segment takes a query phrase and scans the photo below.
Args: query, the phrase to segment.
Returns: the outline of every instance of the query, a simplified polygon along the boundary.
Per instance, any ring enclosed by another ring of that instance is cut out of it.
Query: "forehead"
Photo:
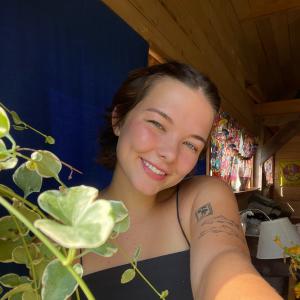
[[[183,119],[189,125],[193,127],[198,125],[202,126],[207,123],[209,129],[213,120],[215,113],[212,105],[204,94],[201,88],[192,88],[185,84],[175,79],[165,77],[156,81],[145,96],[136,106],[133,111],[140,113],[150,108],[155,108],[160,110],[172,118],[176,122]]]
[[[213,112],[213,107],[209,100],[205,95],[201,88],[193,88],[182,82],[178,80],[168,77],[164,77],[156,80],[150,88],[142,100],[138,103],[137,107],[142,107],[147,106],[152,104],[157,105],[164,107],[181,106],[181,108],[188,108],[193,106],[199,108],[196,110],[201,110],[201,107],[205,106],[210,107]]]

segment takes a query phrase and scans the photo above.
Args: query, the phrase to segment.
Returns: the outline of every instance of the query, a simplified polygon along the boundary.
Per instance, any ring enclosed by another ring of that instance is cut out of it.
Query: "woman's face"
[[[195,90],[177,80],[166,77],[154,83],[143,100],[136,105],[127,115],[120,128],[115,128],[115,134],[119,136],[117,147],[117,162],[115,171],[117,176],[145,195],[153,195],[180,182],[194,167],[209,135],[214,117],[214,110],[200,89]]]

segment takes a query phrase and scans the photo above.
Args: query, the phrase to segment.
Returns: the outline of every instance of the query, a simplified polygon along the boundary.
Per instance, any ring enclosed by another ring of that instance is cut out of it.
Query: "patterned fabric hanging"
[[[257,148],[257,138],[251,135],[243,128],[226,112],[220,112],[216,118],[211,138],[211,152],[210,167],[211,165],[210,173],[211,175],[220,177],[231,185],[234,190],[240,190],[249,187],[253,169],[253,158]]]

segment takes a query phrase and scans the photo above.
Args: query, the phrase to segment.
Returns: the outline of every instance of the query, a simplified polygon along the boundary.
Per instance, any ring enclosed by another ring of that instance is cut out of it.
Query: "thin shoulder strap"
[[[185,233],[181,223],[179,212],[179,183],[176,188],[176,207],[177,215],[177,219],[183,235],[190,249],[190,243]]]

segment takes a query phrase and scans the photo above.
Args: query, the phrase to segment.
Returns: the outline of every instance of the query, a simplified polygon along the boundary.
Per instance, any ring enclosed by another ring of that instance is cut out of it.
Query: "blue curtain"
[[[123,21],[98,0],[53,0],[49,1],[31,0],[11,0],[0,2],[0,101],[12,110],[17,111],[23,120],[46,134],[54,136],[56,140],[55,146],[43,144],[43,138],[31,132],[12,132],[20,146],[38,149],[47,149],[54,152],[64,161],[83,171],[83,175],[73,175],[72,182],[67,182],[68,171],[63,171],[62,178],[68,185],[84,184],[102,188],[109,182],[111,174],[95,163],[98,150],[97,137],[102,124],[105,109],[109,104],[115,91],[130,70],[147,64],[148,44]],[[8,172],[0,172],[0,182],[13,185]],[[8,271],[3,264],[1,268],[1,274]],[[46,184],[51,187],[50,179]],[[0,212],[4,213],[3,207]]]

